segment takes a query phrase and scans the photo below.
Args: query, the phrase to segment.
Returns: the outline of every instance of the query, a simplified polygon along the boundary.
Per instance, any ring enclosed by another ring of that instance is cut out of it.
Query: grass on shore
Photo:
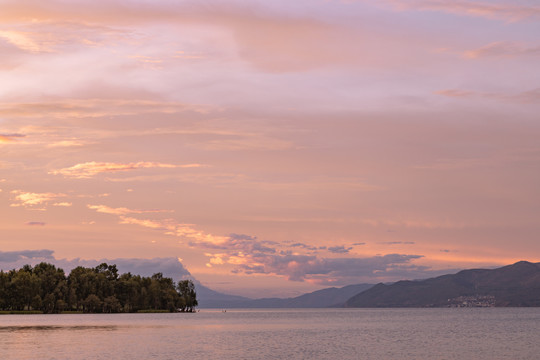
[[[33,311],[28,310],[22,311],[16,311],[12,310],[14,311],[0,311],[0,315],[30,315],[39,314],[43,314],[43,312],[41,311]]]
[[[61,314],[83,314],[83,311],[79,311],[71,310],[69,311],[63,311],[59,313]]]
[[[41,311],[27,310],[22,311],[8,310],[0,310],[0,315],[30,315],[43,314],[43,312]],[[138,310],[137,313],[168,313],[171,311],[167,310],[158,310],[148,309],[146,310]],[[62,314],[83,314],[83,312],[81,311],[63,311],[59,313]]]

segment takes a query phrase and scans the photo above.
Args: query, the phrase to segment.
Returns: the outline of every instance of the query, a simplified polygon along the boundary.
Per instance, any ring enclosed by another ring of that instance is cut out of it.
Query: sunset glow
[[[177,259],[197,281],[217,291],[246,296],[291,296],[330,286],[423,278],[472,267],[493,267],[521,260],[540,262],[540,27],[540,7],[527,0],[380,0],[217,1],[123,0],[0,0],[0,269],[8,270],[26,263],[57,260],[59,264],[101,259]]]

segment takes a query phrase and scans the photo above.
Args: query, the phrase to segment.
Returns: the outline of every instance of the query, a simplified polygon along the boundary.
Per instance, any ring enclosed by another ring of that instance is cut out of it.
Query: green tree
[[[75,310],[83,310],[84,304],[84,300],[91,294],[95,294],[96,290],[96,286],[95,281],[96,273],[92,269],[86,268],[79,266],[72,270],[68,278],[68,286],[70,295],[69,300],[70,302],[75,301]]]
[[[177,303],[181,312],[193,312],[195,307],[198,306],[198,303],[196,295],[194,283],[190,280],[183,280],[178,283],[177,289],[180,299]]]
[[[11,305],[16,310],[30,310],[34,297],[40,293],[40,280],[32,271],[31,267],[26,266],[18,271],[14,271],[11,281]]]
[[[33,268],[29,265],[25,265],[20,269],[7,272],[0,271],[0,310],[40,310],[46,313],[57,313],[66,310],[81,310],[85,312],[133,312],[146,309],[192,312],[197,304],[195,289],[193,282],[186,280],[176,285],[171,278],[164,277],[162,273],[157,273],[150,277],[142,277],[138,275],[126,274],[119,275],[116,265],[110,265],[103,263],[94,268],[78,267],[72,270],[67,279],[63,270],[47,263],[40,263]]]
[[[10,279],[8,274],[3,271],[0,271],[0,310],[7,310],[8,306],[8,293],[10,285]]]
[[[90,294],[83,302],[84,310],[86,312],[92,313],[101,312],[103,303],[99,298],[99,297],[94,294]]]
[[[55,313],[63,310],[57,308],[57,304],[59,300],[64,301],[68,292],[66,277],[63,270],[55,267],[54,265],[42,262],[34,267],[33,272],[39,279],[40,283],[40,292],[39,294],[42,300],[41,310],[45,313]]]
[[[122,307],[118,299],[114,296],[110,296],[106,298],[105,298],[103,302],[103,311],[106,313],[117,313],[121,311]]]

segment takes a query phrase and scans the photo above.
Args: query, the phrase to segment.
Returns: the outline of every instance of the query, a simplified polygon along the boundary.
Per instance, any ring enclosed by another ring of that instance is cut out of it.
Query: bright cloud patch
[[[226,241],[227,237],[216,236],[197,229],[191,224],[180,223],[172,219],[157,220],[155,219],[141,219],[126,215],[150,213],[169,212],[165,210],[134,210],[123,207],[117,208],[113,208],[103,205],[88,205],[88,208],[99,212],[119,216],[119,224],[136,225],[152,229],[161,230],[167,235],[171,235],[185,239],[194,243],[212,244],[214,246],[218,246]]]
[[[36,193],[26,192],[19,190],[15,190],[10,193],[15,194],[15,201],[17,202],[11,204],[12,207],[23,206],[27,207],[47,204],[48,202],[53,201],[59,198],[66,197],[66,194],[58,193]]]
[[[172,211],[166,210],[141,210],[131,209],[123,207],[117,208],[113,208],[103,205],[87,205],[89,209],[91,209],[101,213],[117,215],[136,214],[151,213],[155,213],[170,212]]]
[[[60,207],[71,207],[72,205],[72,203],[70,202],[61,202],[57,203],[54,203],[53,206]]]
[[[139,169],[152,168],[189,168],[200,167],[200,164],[188,164],[180,165],[168,164],[153,162],[121,163],[93,162],[87,162],[74,165],[74,166],[48,172],[51,174],[58,175],[62,175],[66,177],[82,179],[86,178],[90,178],[101,173],[119,172]]]

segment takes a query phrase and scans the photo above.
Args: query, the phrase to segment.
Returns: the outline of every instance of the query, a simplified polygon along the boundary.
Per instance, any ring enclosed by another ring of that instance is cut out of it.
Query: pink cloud
[[[526,46],[522,44],[514,42],[504,41],[499,42],[494,42],[476,49],[467,51],[462,55],[467,58],[474,59],[488,57],[503,57],[526,56],[540,56],[540,46],[532,47]]]
[[[436,91],[435,94],[447,97],[467,99],[472,98],[482,98],[499,101],[504,101],[510,103],[514,103],[536,105],[540,104],[540,88],[530,90],[517,93],[505,93],[485,92],[454,89],[448,89]]]
[[[56,99],[50,99],[49,101],[27,102],[23,103],[15,102],[8,102],[0,103],[0,114],[7,117],[29,117],[31,118],[54,117],[58,119],[67,118],[97,117],[127,115],[132,115],[150,112],[171,113],[176,113],[184,111],[207,112],[208,110],[205,106],[197,105],[192,105],[176,102],[168,102],[155,100],[141,99],[129,99],[119,98],[114,99],[92,98],[67,98],[60,101]],[[142,96],[150,96],[147,94],[138,94]],[[126,96],[134,96],[127,92]],[[115,95],[118,97],[118,91]]]
[[[386,63],[401,64],[414,58],[407,55],[414,44],[397,41],[383,31],[360,31],[355,27],[341,24],[312,15],[284,13],[269,10],[267,6],[259,4],[246,4],[214,1],[210,7],[194,3],[151,3],[109,1],[68,3],[56,1],[41,2],[29,1],[23,7],[16,2],[9,2],[3,6],[4,17],[11,20],[31,17],[39,23],[47,21],[58,25],[59,29],[50,31],[63,37],[67,34],[79,34],[76,39],[65,39],[67,43],[78,42],[84,44],[80,39],[88,39],[88,31],[83,24],[95,24],[98,33],[103,28],[150,25],[154,23],[171,24],[176,28],[183,26],[195,29],[205,28],[223,43],[234,42],[233,47],[211,45],[223,57],[238,56],[253,67],[261,71],[274,73],[301,72],[328,67],[343,66],[351,67],[368,66],[379,67]],[[162,69],[171,60],[185,61],[206,60],[212,57],[196,53],[185,55],[185,50],[178,50],[164,57],[141,53],[129,55],[137,65],[154,70]],[[37,35],[30,35],[26,31],[25,40],[17,43],[24,49],[39,49],[40,43]],[[62,29],[61,25],[67,22],[81,25],[81,29]],[[107,33],[101,37],[114,37],[119,35]],[[103,40],[97,35],[93,35],[97,43]],[[390,51],[398,56],[389,56]]]
[[[470,97],[475,95],[475,92],[465,90],[455,89],[446,89],[444,90],[436,91],[435,94],[436,94],[448,97],[463,98]]]
[[[540,6],[525,4],[520,4],[515,1],[490,2],[484,1],[460,0],[451,1],[442,0],[382,0],[399,10],[439,11],[458,15],[467,16],[481,17],[512,22],[514,21],[533,20],[540,18]]]

